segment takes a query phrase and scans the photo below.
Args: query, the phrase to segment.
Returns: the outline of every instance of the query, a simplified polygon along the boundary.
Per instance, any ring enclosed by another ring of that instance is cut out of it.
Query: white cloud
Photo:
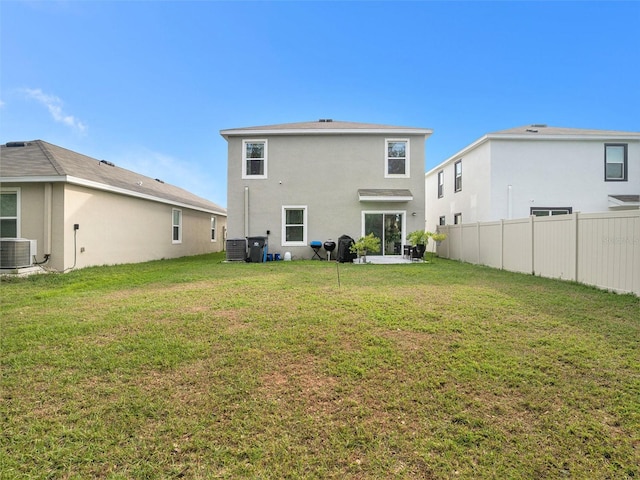
[[[25,89],[23,90],[27,97],[36,100],[47,108],[55,121],[61,123],[77,130],[83,133],[87,130],[87,126],[71,115],[66,114],[62,109],[63,103],[61,99],[57,96],[44,93],[41,89]]]

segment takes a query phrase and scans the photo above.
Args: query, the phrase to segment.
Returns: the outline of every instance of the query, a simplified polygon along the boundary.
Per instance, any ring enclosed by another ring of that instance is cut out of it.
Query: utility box
[[[267,237],[263,236],[258,236],[254,237],[248,237],[249,261],[253,263],[259,263],[266,262],[267,255],[268,245]]]
[[[226,261],[245,261],[247,257],[247,242],[245,238],[241,238],[239,239],[227,239],[226,244]]]

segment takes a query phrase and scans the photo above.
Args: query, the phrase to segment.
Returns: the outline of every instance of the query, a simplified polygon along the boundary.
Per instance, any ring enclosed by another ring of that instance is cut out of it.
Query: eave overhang
[[[359,189],[358,192],[359,202],[390,202],[405,203],[413,200],[413,196],[410,190],[406,189]]]

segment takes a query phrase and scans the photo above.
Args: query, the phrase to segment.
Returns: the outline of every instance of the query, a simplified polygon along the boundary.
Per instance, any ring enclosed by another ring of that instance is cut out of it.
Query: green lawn
[[[139,479],[143,478],[378,479],[382,478],[617,479],[640,478],[640,302],[637,297],[604,292],[588,287],[437,259],[435,263],[403,265],[352,265],[306,261],[259,264],[222,263],[222,254],[85,270],[1,282],[0,478]]]

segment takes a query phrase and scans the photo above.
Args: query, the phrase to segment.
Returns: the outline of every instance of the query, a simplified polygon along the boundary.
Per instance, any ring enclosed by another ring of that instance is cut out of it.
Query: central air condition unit
[[[38,241],[20,238],[2,238],[0,241],[0,268],[4,269],[11,268],[15,268],[28,267],[33,265],[33,259],[37,254],[37,242]]]
[[[226,261],[245,261],[247,257],[247,246],[246,239],[242,238],[243,239],[227,239],[226,244]]]

